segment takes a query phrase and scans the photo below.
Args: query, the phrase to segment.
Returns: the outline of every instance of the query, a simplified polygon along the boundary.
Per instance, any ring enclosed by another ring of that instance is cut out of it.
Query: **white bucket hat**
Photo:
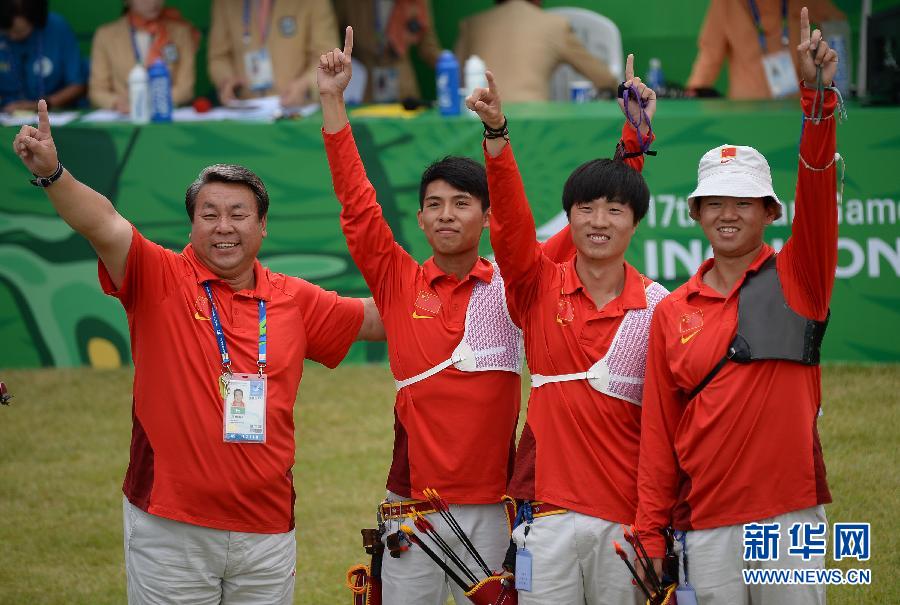
[[[697,187],[687,200],[691,215],[696,220],[695,198],[709,196],[719,196],[749,198],[772,198],[776,204],[776,219],[782,217],[783,205],[773,190],[770,168],[764,156],[753,147],[732,145],[722,145],[711,150],[704,154],[699,162]]]

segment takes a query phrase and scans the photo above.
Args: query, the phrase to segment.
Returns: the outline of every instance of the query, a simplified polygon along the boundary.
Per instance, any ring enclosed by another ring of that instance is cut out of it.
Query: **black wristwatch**
[[[32,185],[43,188],[47,188],[61,177],[64,171],[64,167],[59,162],[57,168],[53,174],[48,177],[44,177],[33,174],[35,178],[29,181]]]

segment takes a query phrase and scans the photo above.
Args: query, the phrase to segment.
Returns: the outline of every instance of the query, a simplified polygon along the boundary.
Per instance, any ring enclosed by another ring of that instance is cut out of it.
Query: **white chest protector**
[[[641,309],[632,309],[626,312],[605,356],[584,372],[570,374],[547,376],[532,373],[532,387],[537,388],[550,383],[584,380],[595,390],[640,406],[642,398],[650,324],[656,304],[669,294],[662,285],[652,282],[644,289],[648,307]]]
[[[461,341],[447,360],[417,375],[402,380],[394,379],[398,390],[426,379],[451,366],[465,372],[499,370],[521,374],[523,355],[522,334],[510,317],[507,307],[503,280],[498,268],[495,264],[491,283],[478,280],[473,288],[467,309],[464,333]]]

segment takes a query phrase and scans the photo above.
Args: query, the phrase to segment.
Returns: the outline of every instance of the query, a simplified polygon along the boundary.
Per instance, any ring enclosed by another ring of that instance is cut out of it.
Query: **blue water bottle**
[[[171,84],[171,80],[169,71],[165,63],[162,59],[158,59],[148,68],[150,107],[151,121],[155,123],[166,122],[171,122],[173,109],[172,105]]]
[[[442,116],[455,116],[460,115],[459,76],[459,64],[453,53],[445,49],[439,56],[436,66],[436,85],[439,111]]]

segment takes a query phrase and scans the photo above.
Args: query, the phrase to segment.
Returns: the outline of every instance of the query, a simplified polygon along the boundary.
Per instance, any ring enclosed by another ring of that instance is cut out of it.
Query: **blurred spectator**
[[[410,56],[410,47],[415,46],[421,60],[433,68],[442,49],[435,32],[430,0],[333,0],[341,35],[348,24],[354,28],[353,58],[363,62],[368,72],[364,102],[394,102],[409,98],[421,99],[421,95]]]
[[[329,0],[213,0],[208,55],[210,77],[217,90],[220,102],[225,103],[237,98],[279,94],[283,106],[295,106],[310,102],[317,93],[315,78],[320,55],[336,47],[338,41],[335,17]]]
[[[686,88],[693,93],[712,88],[719,75],[723,63],[727,58],[729,79],[728,97],[732,99],[764,99],[773,98],[763,63],[763,57],[787,50],[794,67],[794,82],[799,81],[795,48],[799,44],[800,12],[802,7],[807,6],[811,22],[844,21],[847,17],[828,0],[711,0],[698,41],[698,52]],[[754,11],[759,15],[759,21],[754,16]],[[761,39],[761,28],[765,48]]]
[[[567,63],[592,82],[598,90],[615,90],[619,82],[602,61],[588,52],[573,32],[567,19],[562,16],[544,12],[538,6],[540,0],[497,0],[495,7],[464,19],[460,24],[455,53],[461,64],[471,55],[478,55],[493,73],[504,94],[504,101],[512,102],[549,100],[550,80],[555,68],[561,63]]]
[[[73,31],[63,18],[55,13],[48,13],[48,0],[0,0],[0,107],[4,111],[26,110],[34,111],[37,100],[44,98],[51,109],[72,105],[85,94],[85,76],[83,63]]]
[[[101,26],[96,32],[92,42],[89,88],[89,99],[94,106],[129,113],[128,75],[138,61],[147,67],[161,57],[169,67],[172,83],[172,99],[174,104],[183,104],[192,100],[194,94],[195,74],[195,57],[200,33],[183,18],[177,9],[163,7],[164,0],[126,0],[125,14],[117,20]]]

